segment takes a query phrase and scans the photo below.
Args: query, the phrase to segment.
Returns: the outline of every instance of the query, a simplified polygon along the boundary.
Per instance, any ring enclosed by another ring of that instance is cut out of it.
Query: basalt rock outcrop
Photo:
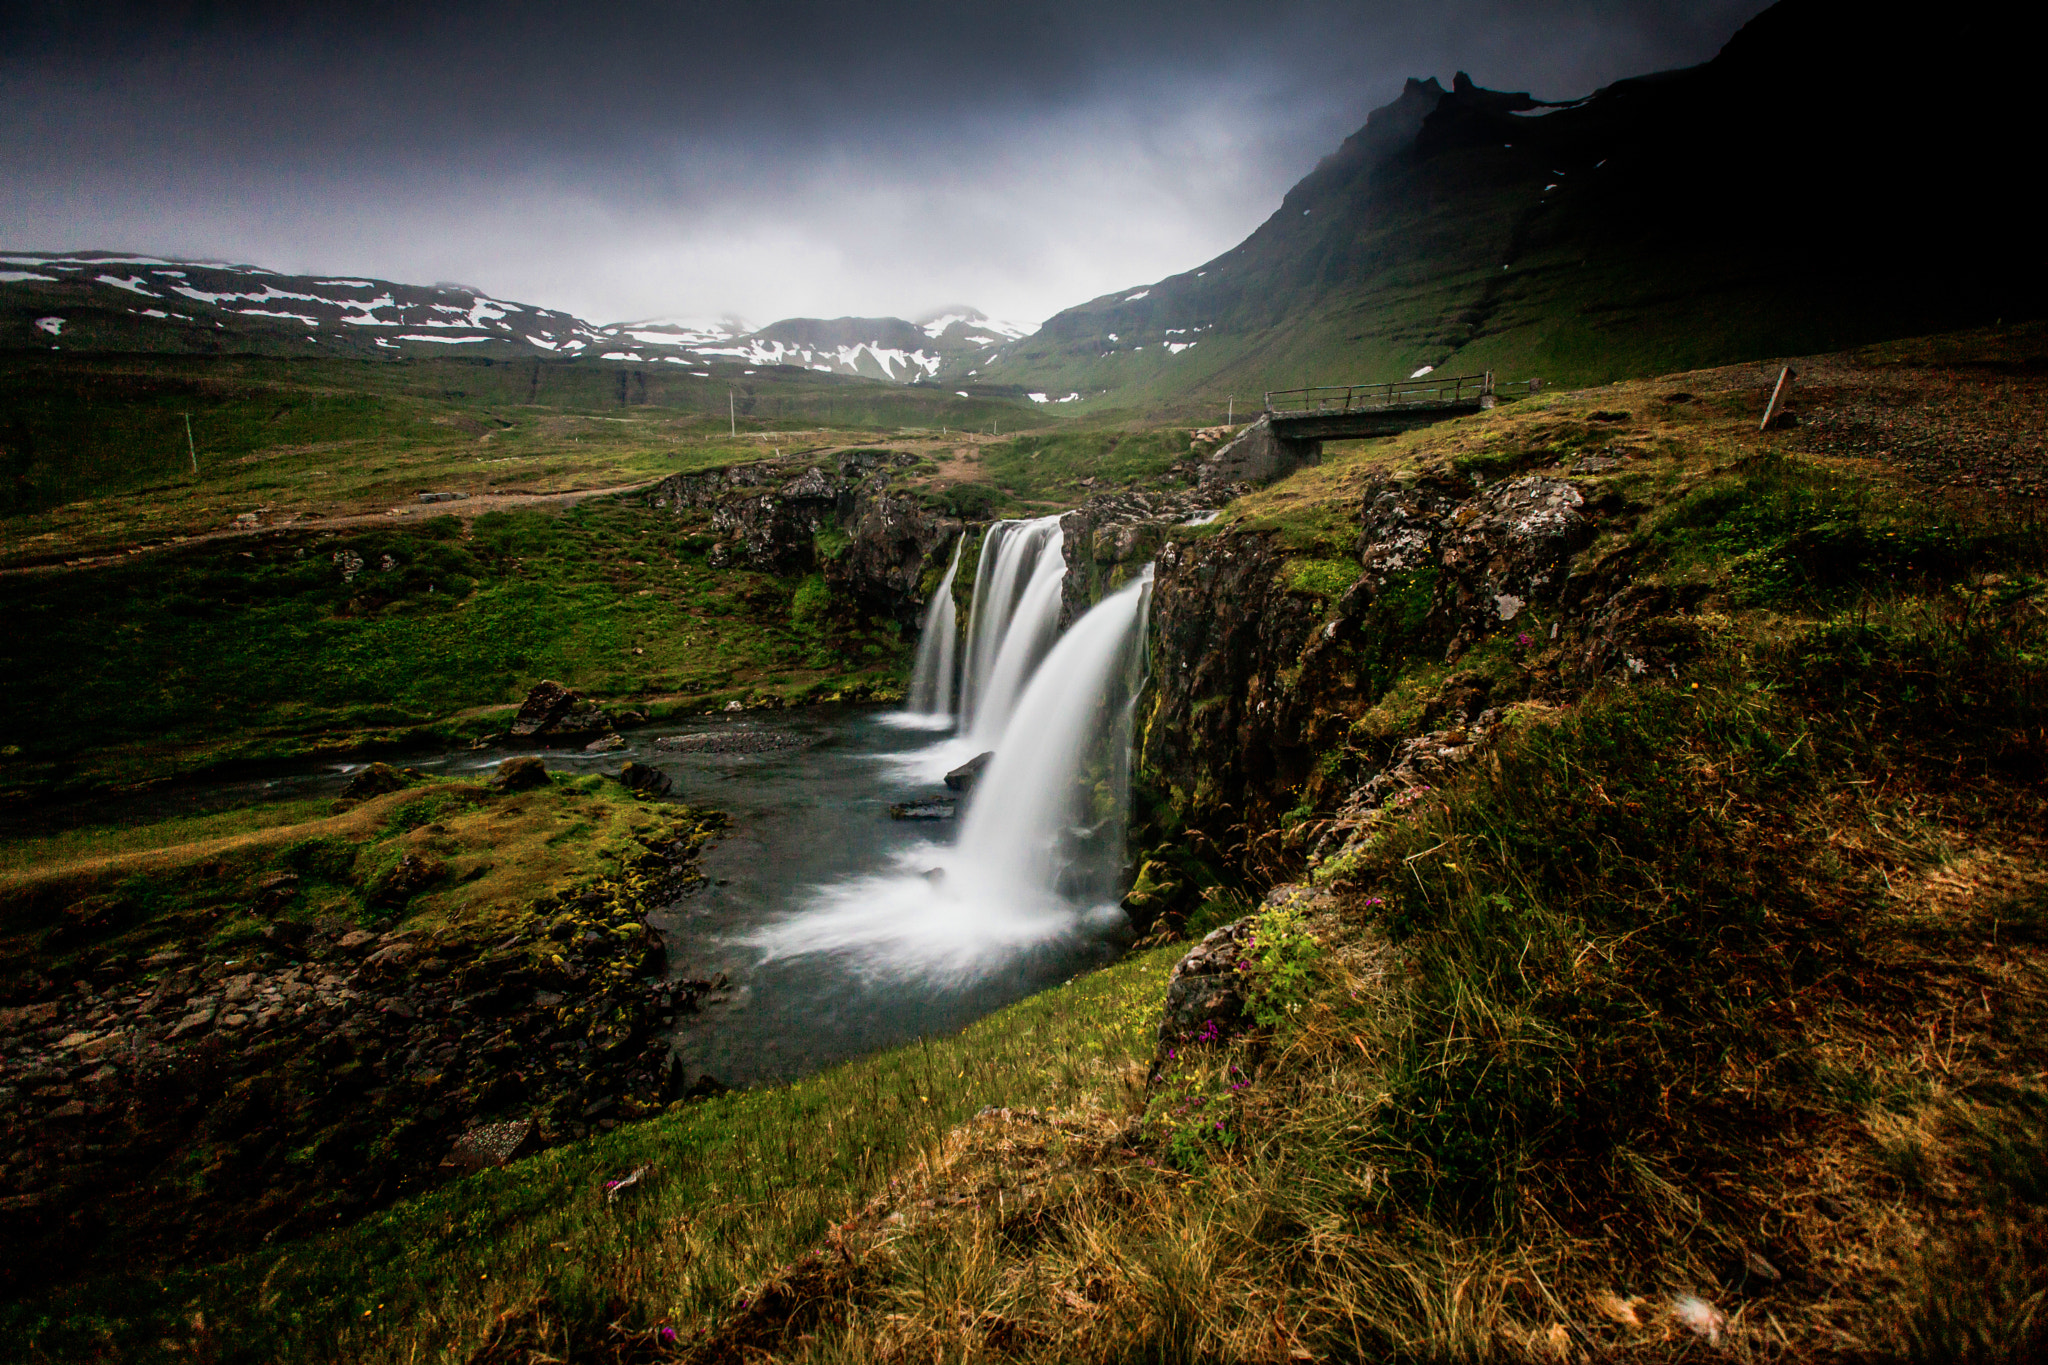
[[[1172,529],[1211,512],[1231,495],[1215,489],[1124,489],[1097,495],[1061,517],[1062,547],[1068,570],[1062,585],[1062,626],[1069,624],[1103,596],[1119,588],[1158,554]]]
[[[962,532],[963,523],[938,511],[915,495],[892,485],[893,472],[916,459],[899,451],[848,451],[825,463],[801,459],[765,460],[709,471],[671,476],[648,494],[650,505],[678,513],[707,513],[715,541],[707,557],[712,564],[783,574],[821,570],[836,591],[871,612],[916,624],[923,575]]]
[[[1591,551],[1602,522],[1622,509],[1566,479],[1535,473],[1493,483],[1441,469],[1402,481],[1382,476],[1367,484],[1358,506],[1357,575],[1348,588],[1334,588],[1327,559],[1299,557],[1271,530],[1169,539],[1156,558],[1154,700],[1140,732],[1141,766],[1189,827],[1202,831],[1234,857],[1282,871],[1361,783],[1403,763],[1399,740],[1355,731],[1410,657],[1436,654],[1453,663],[1491,637],[1509,636],[1512,660],[1447,674],[1422,719],[1444,738],[1461,726],[1483,729],[1482,713],[1604,673],[1628,676],[1672,666],[1696,638],[1671,614],[1687,605],[1683,592],[1637,585],[1626,550]]]

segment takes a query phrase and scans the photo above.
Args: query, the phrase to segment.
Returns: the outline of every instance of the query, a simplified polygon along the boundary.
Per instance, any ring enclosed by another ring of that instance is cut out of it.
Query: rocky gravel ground
[[[400,931],[377,933],[335,918],[272,923],[259,949],[233,959],[170,948],[129,969],[69,981],[41,980],[0,1013],[0,1242],[0,1284],[16,1291],[116,1255],[132,1269],[332,1226],[446,1177],[650,1113],[688,1090],[671,1061],[667,1026],[715,991],[713,983],[665,980],[662,942],[644,916],[696,880],[695,854],[716,818],[691,835],[648,850],[630,873],[532,905],[526,930],[496,943]]]
[[[1922,486],[2014,498],[2048,498],[2048,370],[2026,365],[1937,366],[1861,364],[1850,357],[1820,357],[1798,364],[1792,399],[1797,448],[1828,456],[1867,460],[1898,470]]]

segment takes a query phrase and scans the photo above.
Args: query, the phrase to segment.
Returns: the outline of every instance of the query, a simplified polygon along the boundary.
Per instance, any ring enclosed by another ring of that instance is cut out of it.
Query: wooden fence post
[[[1774,419],[1779,415],[1781,402],[1787,393],[1795,374],[1789,363],[1782,368],[1759,427],[1759,432],[1767,430]]]

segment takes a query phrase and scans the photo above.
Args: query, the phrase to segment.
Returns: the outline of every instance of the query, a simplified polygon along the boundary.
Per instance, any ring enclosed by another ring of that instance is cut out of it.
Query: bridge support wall
[[[1236,483],[1263,484],[1282,477],[1305,465],[1320,464],[1322,442],[1318,439],[1295,439],[1280,435],[1268,417],[1262,416],[1231,441],[1214,452],[1203,463],[1198,481],[1205,487]]]

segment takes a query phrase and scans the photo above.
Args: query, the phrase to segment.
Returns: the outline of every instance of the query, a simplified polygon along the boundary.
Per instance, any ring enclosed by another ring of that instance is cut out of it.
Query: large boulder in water
[[[509,730],[512,741],[534,744],[574,743],[581,745],[614,732],[612,720],[592,701],[552,680],[543,680],[530,689]]]
[[[641,795],[656,796],[668,794],[673,788],[673,782],[669,775],[657,768],[634,761],[628,761],[618,776],[619,781],[629,789]]]
[[[945,785],[951,790],[965,792],[970,790],[994,757],[994,751],[987,751],[976,756],[947,773],[944,778]]]

